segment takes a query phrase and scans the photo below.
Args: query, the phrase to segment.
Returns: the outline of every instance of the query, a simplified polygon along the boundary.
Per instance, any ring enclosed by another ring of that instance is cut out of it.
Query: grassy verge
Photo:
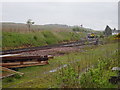
[[[104,75],[106,75],[105,77],[101,79],[98,75],[94,75],[99,77],[97,78],[101,80],[100,81],[104,79],[105,82],[101,83],[104,84],[106,81],[108,85],[107,79],[108,79],[110,75],[117,74],[111,72],[111,67],[115,65],[116,67],[116,64],[114,60],[117,58],[111,55],[116,54],[113,52],[116,52],[118,45],[119,44],[113,43],[115,44],[110,44],[94,47],[86,47],[82,50],[85,52],[76,52],[67,54],[63,56],[56,57],[48,62],[50,62],[50,64],[45,66],[38,66],[32,67],[22,68],[17,71],[21,72],[26,74],[25,75],[19,79],[17,79],[13,77],[8,77],[13,79],[13,81],[5,80],[9,78],[7,78],[3,80],[3,87],[21,88],[51,88],[71,87],[76,87],[74,88],[80,87],[84,87],[85,85],[86,78],[84,78],[84,76],[88,77],[89,82],[86,85],[86,87],[91,87],[87,85],[90,84],[89,76],[88,76],[86,72],[86,74],[81,76],[81,74],[87,70],[86,68],[92,67],[93,66],[97,68],[100,65],[97,63],[103,62],[104,67],[105,65],[105,69],[102,65]],[[106,63],[104,64],[105,61],[109,61],[109,62],[108,66],[111,62],[110,59],[107,60],[107,57],[113,58],[115,59],[111,59],[112,61],[112,66],[109,66],[109,70],[107,67],[106,69]],[[67,65],[67,66],[55,72],[49,72],[50,70],[54,70],[58,67],[65,65],[66,63]],[[91,76],[92,79],[96,78],[93,76]],[[98,84],[99,86],[93,86],[96,87],[100,87],[100,85]],[[106,73],[106,70],[108,70],[110,71]],[[111,85],[110,85],[110,87],[116,87]],[[108,87],[106,86],[101,86],[104,87]],[[93,82],[93,84],[97,84],[95,83]],[[96,72],[100,71],[98,70],[99,71],[94,71]],[[96,73],[96,74],[100,74],[98,73]],[[94,72],[93,74],[95,74]],[[101,71],[100,73],[101,74]]]
[[[82,37],[86,36],[85,35],[84,33],[80,34],[78,34],[74,32],[65,31],[63,32],[64,31],[61,32],[44,30],[44,31],[24,33],[10,32],[3,32],[2,35],[2,48],[5,49],[10,49],[21,48],[26,47],[41,46],[46,45],[55,44],[67,41],[71,41],[78,40]]]
[[[106,45],[102,48],[100,47],[96,49],[93,49],[93,51],[90,50],[90,51],[83,55],[86,55],[81,57],[83,57],[81,61],[73,64],[74,65],[70,64],[66,69],[62,69],[59,73],[60,73],[57,77],[57,78],[59,82],[60,87],[65,88],[116,88],[117,86],[118,85],[113,85],[110,83],[109,82],[110,76],[117,76],[117,72],[112,72],[112,67],[116,67],[119,66],[118,63],[119,59],[118,58],[120,54],[118,52],[118,44],[111,44],[107,45]]]
[[[114,54],[109,57],[101,58],[102,60],[99,61],[98,65],[97,65],[93,68],[87,71],[86,73],[82,74],[81,78],[80,79],[80,86],[83,88],[115,88],[118,86],[116,85],[112,85],[111,82],[110,84],[108,80],[109,80],[111,76],[117,76],[117,72],[114,71],[114,72],[111,70],[113,66],[114,67],[118,66],[118,58],[115,57],[118,57],[118,52],[117,50]]]

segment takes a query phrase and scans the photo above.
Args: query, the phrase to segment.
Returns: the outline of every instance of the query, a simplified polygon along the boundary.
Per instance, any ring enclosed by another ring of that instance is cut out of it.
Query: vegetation
[[[6,78],[5,81],[6,82],[8,83],[13,82],[16,80],[21,78],[22,76],[18,74],[15,74],[15,75],[9,78]]]
[[[93,68],[89,70],[88,71],[88,72],[83,74],[80,79],[80,84],[82,88],[116,88],[117,86],[118,85],[113,85],[110,83],[109,82],[110,77],[113,76],[117,76],[117,74],[118,73],[114,72],[111,71],[112,67],[117,66],[118,66],[118,58],[115,57],[118,57],[118,51],[116,51],[111,57],[101,58],[102,60],[99,61],[98,65],[97,65]]]
[[[117,72],[112,72],[112,67],[118,66],[118,55],[120,55],[120,54],[118,54],[117,44],[110,44],[112,45],[107,45],[102,48],[101,47],[96,49],[91,50],[87,52],[81,57],[83,59],[79,59],[82,61],[72,64],[71,64],[66,68],[62,69],[57,77],[58,81],[61,86],[59,87],[66,88],[116,88],[117,86],[118,85],[113,85],[108,81],[110,78],[110,76],[116,76],[117,74]]]
[[[3,49],[9,49],[20,48],[27,47],[40,46],[52,44],[55,44],[67,41],[70,41],[79,40],[80,38],[85,36],[85,33],[78,34],[74,32],[70,32],[66,31],[62,32],[57,32],[45,30],[37,32],[22,33],[12,32],[3,32],[2,41],[2,45]]]
[[[30,32],[31,25],[35,23],[36,22],[34,22],[30,19],[28,19],[27,24]]]
[[[29,21],[28,19],[27,24],[14,23],[2,23],[2,32],[3,30],[2,37],[2,49],[4,50],[9,49],[24,48],[28,47],[41,46],[45,45],[54,44],[65,42],[73,41],[78,40],[81,38],[86,37],[87,33],[94,32],[99,33],[97,34],[101,34],[101,32],[96,31],[86,28],[75,26],[70,26],[58,24],[39,25],[33,25],[31,24],[35,23],[30,20]]]
[[[99,33],[103,38],[99,41],[103,41],[103,45],[94,45],[89,47],[87,46],[81,49],[81,51],[79,52],[66,53],[64,56],[58,56],[53,59],[49,61],[50,65],[41,66],[37,66],[29,67],[18,69],[19,72],[26,73],[22,77],[16,74],[14,77],[10,77],[3,79],[3,87],[6,88],[10,87],[11,88],[116,88],[117,86],[118,85],[113,85],[107,80],[109,80],[111,76],[113,76],[117,75],[117,72],[112,72],[111,68],[114,67],[119,66],[118,64],[119,60],[118,58],[120,54],[118,51],[118,43],[119,35],[115,36],[104,37],[100,31]],[[3,49],[8,49],[28,47],[40,46],[54,44],[78,40],[83,37],[85,37],[87,33],[92,31],[87,30],[83,28],[77,27],[72,28],[67,26],[60,26],[58,29],[58,25],[48,25],[44,29],[40,31],[39,28],[35,29],[39,31],[36,31],[32,28],[35,26],[32,26],[31,31],[27,32],[28,33],[22,32],[9,32],[3,31],[3,37],[2,35],[3,45]],[[53,26],[54,28],[57,26],[57,30],[53,30]]]
[[[82,87],[86,88],[90,87],[95,88],[101,87],[99,88],[111,88],[116,87],[116,86],[109,83],[108,81],[109,77],[117,74],[116,72],[112,72],[111,69],[113,66],[117,66],[118,64],[117,62],[116,64],[117,58],[118,53],[117,55],[118,49],[117,51],[118,44],[116,43],[112,44],[108,44],[106,45],[86,47],[81,50],[84,52],[75,52],[67,54],[63,56],[56,57],[48,62],[51,64],[44,66],[36,66],[32,67],[22,68],[17,71],[24,73],[25,73],[24,76],[18,79],[14,79],[14,81],[10,82],[6,82],[6,79],[3,80],[3,87],[7,87],[28,88],[75,88]],[[52,69],[52,71],[56,70],[57,67],[57,71],[55,72],[50,72]],[[58,67],[61,67],[59,70]],[[10,76],[9,78],[11,78]]]
[[[37,31],[44,30],[48,30],[57,31],[55,30],[60,31],[67,31],[65,30],[72,31],[73,29],[73,32],[75,28],[75,32],[78,28],[78,31],[83,31],[81,32],[85,31],[84,32],[90,31],[94,31],[92,29],[76,26],[71,26],[60,24],[53,24],[39,25],[31,25],[33,24],[35,23],[31,21],[33,20],[29,19],[26,24],[22,23],[2,23],[2,31],[3,31],[7,32],[5,31],[10,32],[29,32],[29,26],[28,28],[29,24],[30,26],[31,31]]]
[[[84,28],[83,27],[75,26],[74,26],[72,30],[76,32],[92,32],[94,30]],[[94,31],[94,32],[95,32],[96,31]]]

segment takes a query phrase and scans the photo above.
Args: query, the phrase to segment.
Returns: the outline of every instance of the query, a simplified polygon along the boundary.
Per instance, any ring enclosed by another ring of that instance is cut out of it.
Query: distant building
[[[116,30],[116,29],[115,27],[112,31],[112,35],[118,35],[120,32],[120,30]]]
[[[105,29],[105,33],[104,31],[105,36],[109,36],[112,35],[112,29],[107,25]]]

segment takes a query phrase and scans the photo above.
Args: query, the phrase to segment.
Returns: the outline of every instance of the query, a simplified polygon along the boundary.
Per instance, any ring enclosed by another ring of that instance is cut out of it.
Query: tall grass
[[[117,86],[118,85],[113,85],[109,82],[110,76],[117,76],[117,73],[112,71],[112,69],[111,71],[112,67],[118,66],[117,52],[115,52],[111,57],[101,58],[99,59],[101,59],[98,63],[94,68],[92,68],[85,73],[83,74],[82,75],[80,79],[80,86],[83,88],[116,88]]]
[[[109,45],[105,45],[105,46],[101,48],[101,47],[96,49],[90,50],[87,52],[85,52],[79,56],[75,57],[71,55],[72,59],[75,61],[77,59],[81,60],[75,63],[69,64],[68,67],[65,68],[59,71],[59,75],[56,76],[56,77],[58,81],[58,86],[59,84],[61,88],[115,88],[118,86],[110,84],[109,82],[110,76],[118,75],[117,74],[116,72],[112,72],[112,67],[114,67],[118,66],[118,50],[117,45],[119,44],[113,44]]]
[[[34,32],[25,33],[9,32],[3,32],[2,39],[2,45],[3,49],[7,47],[7,49],[19,48],[26,47],[40,46],[54,44],[60,43],[66,41],[68,41],[79,40],[80,38],[86,36],[83,34],[78,34],[74,32],[70,32],[66,31],[62,32],[57,32],[45,30],[44,31]]]
[[[118,65],[118,60],[117,62],[118,54],[118,45],[117,43],[113,43],[113,44],[102,45],[100,46],[86,47],[83,49],[81,50],[84,52],[76,52],[67,54],[63,56],[56,57],[48,62],[51,64],[45,66],[41,66],[29,67],[19,69],[19,72],[25,73],[24,76],[19,79],[14,79],[14,81],[10,82],[6,82],[6,79],[3,80],[3,87],[7,87],[28,88],[82,88],[100,88],[109,88],[116,87],[116,86],[109,83],[108,81],[109,77],[117,74],[116,72],[112,72],[111,69],[113,67]],[[64,65],[67,64],[67,66],[60,69],[55,72],[52,73],[50,72],[49,71],[57,68]]]

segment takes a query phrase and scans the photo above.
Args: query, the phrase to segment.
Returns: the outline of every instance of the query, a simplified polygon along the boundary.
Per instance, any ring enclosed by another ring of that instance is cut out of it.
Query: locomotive
[[[87,38],[95,38],[96,37],[95,33],[88,33]]]

